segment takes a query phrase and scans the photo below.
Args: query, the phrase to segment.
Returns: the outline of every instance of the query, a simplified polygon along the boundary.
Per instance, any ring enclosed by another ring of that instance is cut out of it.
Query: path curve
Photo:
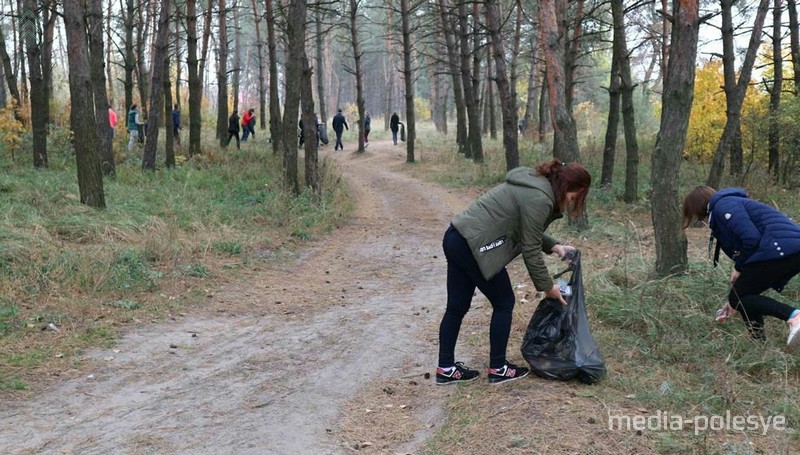
[[[134,328],[112,349],[97,349],[85,354],[87,369],[80,377],[55,384],[29,400],[0,410],[0,454],[122,453],[267,454],[336,454],[349,452],[339,436],[343,405],[379,379],[427,370],[436,362],[431,333],[436,327],[445,296],[441,235],[453,213],[467,204],[466,199],[436,185],[415,180],[401,171],[404,155],[388,141],[374,141],[365,155],[327,151],[321,153],[338,167],[358,203],[353,219],[340,229],[314,243],[291,263],[247,271],[244,280],[232,280],[209,298],[211,311],[189,309],[191,314],[173,321]],[[428,401],[414,413],[430,428],[440,419],[443,396]],[[391,452],[415,452],[429,434],[423,431],[394,448]]]

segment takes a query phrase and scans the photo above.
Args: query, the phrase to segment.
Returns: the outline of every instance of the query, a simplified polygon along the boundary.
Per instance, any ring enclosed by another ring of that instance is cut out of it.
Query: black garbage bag
[[[400,139],[402,142],[406,142],[406,135],[405,126],[404,124],[400,124]]]
[[[329,141],[327,130],[327,125],[324,123],[318,126],[319,141],[323,143],[322,144],[326,145],[330,142]]]
[[[562,293],[568,304],[565,308],[559,301],[551,299],[542,300],[532,316],[527,328],[521,347],[522,355],[529,363],[533,372],[544,378],[562,380],[577,379],[588,384],[598,382],[606,373],[605,365],[596,343],[591,334],[586,310],[580,261],[580,253],[577,252],[569,268],[553,278],[557,278],[569,272],[571,276],[566,289],[562,286]]]

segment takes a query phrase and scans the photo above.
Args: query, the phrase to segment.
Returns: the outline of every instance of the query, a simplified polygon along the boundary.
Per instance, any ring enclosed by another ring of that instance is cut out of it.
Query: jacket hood
[[[713,195],[709,201],[709,209],[713,208],[718,201],[723,198],[731,196],[738,197],[747,198],[749,197],[745,189],[739,188],[726,188],[719,191]]]
[[[529,167],[520,167],[513,169],[506,174],[506,182],[513,185],[534,188],[544,192],[549,195],[551,199],[554,199],[554,193],[550,182],[545,178],[537,174],[535,170]]]

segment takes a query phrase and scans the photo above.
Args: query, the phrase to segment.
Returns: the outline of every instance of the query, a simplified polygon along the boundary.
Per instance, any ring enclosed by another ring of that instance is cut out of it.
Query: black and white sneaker
[[[473,381],[479,377],[479,372],[476,370],[472,370],[468,368],[461,362],[457,362],[453,367],[447,368],[438,367],[436,373],[436,385],[447,385],[461,382],[461,383]]]
[[[520,367],[510,363],[506,363],[503,367],[496,369],[489,368],[488,373],[488,379],[490,384],[496,384],[504,382],[508,382],[525,377],[529,374],[529,369],[524,367]]]

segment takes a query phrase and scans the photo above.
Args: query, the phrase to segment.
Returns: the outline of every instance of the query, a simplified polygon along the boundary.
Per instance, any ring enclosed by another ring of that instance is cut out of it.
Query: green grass
[[[75,158],[58,128],[51,137],[48,169],[34,170],[29,156],[18,151],[15,162],[0,144],[0,310],[0,390],[18,390],[17,384],[53,362],[36,347],[47,344],[67,358],[87,347],[112,342],[121,324],[135,320],[157,320],[172,307],[154,303],[162,292],[179,281],[207,280],[217,275],[219,264],[223,262],[228,274],[259,261],[275,260],[279,255],[264,256],[263,251],[291,252],[300,242],[330,231],[346,218],[353,205],[337,178],[322,161],[323,185],[319,196],[306,191],[296,196],[283,191],[280,162],[264,139],[248,142],[242,151],[220,150],[211,144],[201,155],[188,160],[177,167],[143,174],[139,157],[126,153],[123,138],[116,136],[117,176],[103,179],[107,208],[99,210],[80,205]],[[173,307],[203,301],[205,294],[189,288],[187,294],[170,300]],[[62,329],[59,333],[41,329],[51,322]]]

